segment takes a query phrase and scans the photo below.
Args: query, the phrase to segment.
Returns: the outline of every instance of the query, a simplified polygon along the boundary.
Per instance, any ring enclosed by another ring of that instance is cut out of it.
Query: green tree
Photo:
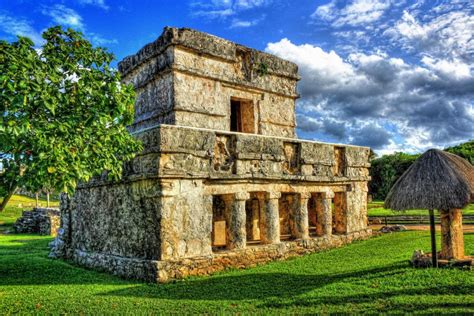
[[[102,48],[93,47],[80,33],[70,29],[64,30],[60,27],[53,27],[43,33],[44,43],[40,49],[35,49],[33,42],[26,37],[18,37],[18,41],[11,43],[0,41],[0,107],[2,111],[0,122],[0,159],[2,165],[0,173],[0,194],[3,199],[0,212],[18,186],[34,192],[41,189],[69,192],[74,190],[78,181],[87,181],[93,176],[101,174],[106,171],[110,179],[119,179],[122,172],[122,162],[130,159],[141,149],[141,145],[128,133],[126,126],[132,123],[134,114],[134,94],[132,86],[121,85],[119,72],[110,66],[114,56]]]
[[[467,160],[472,164],[474,165],[474,139],[464,143],[460,144],[456,146],[450,147],[445,149],[445,151],[455,154]]]
[[[379,158],[373,159],[371,162],[370,174],[372,179],[369,184],[369,189],[374,199],[381,200],[385,199],[386,196],[395,182],[411,165],[420,155],[414,155],[398,152],[390,155],[385,155]]]

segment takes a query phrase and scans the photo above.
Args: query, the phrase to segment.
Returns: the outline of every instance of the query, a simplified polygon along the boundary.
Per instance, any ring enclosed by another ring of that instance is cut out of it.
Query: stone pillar
[[[70,258],[73,252],[72,245],[72,218],[71,209],[72,203],[71,199],[69,195],[65,193],[60,193],[60,228],[57,235],[53,241],[49,245],[51,249],[49,257],[56,258]]]
[[[279,210],[279,199],[281,196],[281,192],[267,192],[265,197],[266,199],[265,208],[261,215],[263,215],[261,220],[262,222],[261,231],[262,243],[269,244],[276,243],[280,243],[280,233]]]
[[[441,238],[441,252],[440,257],[443,259],[460,259],[464,258],[464,245],[462,225],[462,211],[459,209],[452,209],[448,211],[446,210],[440,210]]]
[[[228,244],[228,249],[242,249],[246,247],[247,240],[246,231],[246,202],[249,198],[249,194],[246,192],[239,192],[234,194],[229,216],[228,215],[229,220],[228,225],[229,225]]]
[[[332,236],[332,199],[334,197],[334,193],[332,192],[326,192],[321,194],[322,197],[321,202],[323,210],[322,215],[322,225],[323,235],[328,237]]]
[[[310,193],[301,193],[299,196],[299,203],[295,203],[296,205],[295,209],[293,209],[293,219],[294,229],[293,234],[296,239],[308,239],[309,237],[308,211],[308,202],[311,195]]]

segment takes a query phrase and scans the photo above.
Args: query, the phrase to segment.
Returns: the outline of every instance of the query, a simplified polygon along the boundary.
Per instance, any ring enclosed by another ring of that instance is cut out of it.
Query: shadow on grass
[[[161,285],[146,285],[117,290],[101,294],[105,296],[142,297],[161,299],[178,300],[216,300],[231,301],[258,299],[278,298],[278,300],[291,298],[334,283],[347,282],[351,280],[362,278],[368,279],[403,273],[405,267],[398,264],[383,267],[337,274],[322,274],[307,275],[287,273],[252,273],[248,270],[239,275],[233,273],[229,275],[218,275],[209,277],[197,278],[190,280]]]
[[[224,300],[237,300],[272,297],[289,297],[307,292],[332,283],[362,277],[369,279],[402,273],[407,264],[397,263],[382,267],[337,274],[317,273],[310,275],[303,275],[294,273],[254,273],[250,270],[233,272],[225,274],[191,279],[162,285],[147,284],[137,281],[124,280],[106,273],[102,273],[76,266],[70,262],[50,259],[47,257],[50,238],[41,238],[35,239],[30,235],[12,235],[8,244],[0,244],[0,285],[20,285],[99,284],[136,284],[137,286],[102,294],[102,295],[148,297],[167,299]]]
[[[410,305],[412,309],[414,306],[431,308],[436,307],[446,307],[452,305],[474,308],[473,303],[468,301],[457,303],[441,301],[441,295],[471,295],[474,290],[474,285],[465,286],[459,288],[455,288],[451,285],[442,285],[444,286],[402,289],[379,291],[368,293],[345,295],[326,295],[307,297],[299,297],[297,302],[291,301],[287,302],[279,300],[275,300],[262,304],[261,307],[286,308],[293,306],[310,307],[316,305],[332,305],[355,304],[372,303],[379,300],[382,305],[387,304],[390,299],[397,297],[419,297],[419,299],[413,302],[404,302],[399,305]],[[402,302],[398,302],[397,305]]]
[[[52,238],[29,235],[16,234],[14,235],[0,235],[4,240],[0,240],[0,286],[13,285],[52,285],[75,284],[85,285],[90,284],[138,284],[138,281],[127,281],[106,273],[99,272],[76,266],[71,262],[48,258],[49,249],[48,244]]]
[[[452,296],[460,296],[469,297],[474,291],[474,285],[465,285],[457,287],[452,285],[444,285],[436,286],[426,284],[420,287],[407,284],[407,288],[402,287],[381,289],[368,287],[371,282],[360,284],[360,280],[395,278],[401,274],[406,273],[406,266],[402,264],[393,264],[378,268],[335,274],[304,275],[285,273],[250,273],[242,275],[226,275],[204,278],[164,285],[144,285],[106,292],[101,296],[117,296],[125,298],[146,298],[176,301],[201,301],[205,302],[220,301],[226,306],[226,302],[251,301],[256,308],[266,310],[290,310],[295,308],[301,312],[301,308],[312,310],[326,309],[336,311],[342,308],[347,314],[352,308],[354,313],[359,309],[383,313],[389,310],[404,313],[434,309],[453,309],[465,311],[474,309],[473,301],[468,299],[456,301]],[[359,285],[349,290],[343,286],[345,284]],[[443,295],[450,297],[447,302],[443,300]],[[337,285],[343,285],[339,293]]]
[[[292,261],[275,265],[275,271],[255,273],[255,270],[233,271],[208,277],[196,278],[163,285],[145,284],[135,281],[123,280],[105,273],[100,273],[75,266],[60,260],[47,259],[47,243],[52,239],[46,238],[35,238],[31,236],[14,235],[5,243],[0,244],[0,287],[8,285],[61,285],[68,284],[88,285],[97,284],[102,285],[117,284],[123,288],[96,294],[104,297],[139,298],[178,301],[182,300],[197,301],[234,301],[257,300],[255,306],[263,309],[267,308],[280,309],[299,307],[324,306],[331,306],[336,309],[338,305],[375,306],[375,311],[382,312],[388,308],[404,312],[434,308],[473,309],[472,300],[443,302],[436,298],[442,295],[463,295],[468,298],[474,291],[474,284],[468,283],[447,285],[434,282],[415,284],[407,283],[406,287],[390,288],[370,288],[371,279],[378,280],[397,279],[407,272],[407,261],[393,261],[376,267],[354,268],[347,266],[347,271],[331,273],[315,262],[313,274],[299,274]],[[342,287],[340,293],[335,287],[352,283],[350,289]],[[340,264],[344,264],[345,259],[341,258]]]

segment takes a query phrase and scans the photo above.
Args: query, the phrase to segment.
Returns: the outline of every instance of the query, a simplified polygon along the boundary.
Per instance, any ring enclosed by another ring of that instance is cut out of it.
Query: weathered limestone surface
[[[344,181],[349,184],[353,181],[368,181],[368,164],[369,148],[345,146],[351,149],[346,152],[346,169],[350,169],[351,173],[340,176],[334,175],[333,170],[334,162],[329,159],[334,153],[333,145],[276,137],[267,137],[258,135],[224,132],[212,130],[183,127],[168,125],[161,125],[136,134],[146,148],[143,154],[136,158],[132,165],[129,173],[156,175],[163,177],[181,176],[186,177],[231,178],[253,178],[301,180],[324,182]],[[294,156],[286,157],[285,146],[289,142],[295,145],[297,152],[297,161],[293,162]],[[362,183],[362,187],[354,185],[354,194],[367,190]],[[351,157],[365,157],[365,164]],[[290,162],[294,165],[290,171],[287,166]]]
[[[256,125],[254,129],[258,134],[291,137],[295,137],[295,100],[298,96],[296,92],[296,83],[299,79],[296,65],[277,57],[242,46],[214,36],[188,29],[166,28],[161,36],[154,42],[146,46],[135,55],[126,58],[118,65],[125,82],[133,84],[137,91],[136,114],[135,124],[129,128],[134,131],[160,124],[172,124],[230,131],[230,98],[245,100],[251,102]]]
[[[162,212],[161,185],[155,180],[145,180],[129,183],[121,183],[104,186],[95,186],[78,189],[71,202],[69,216],[71,217],[69,230],[71,235],[71,247],[76,250],[97,252],[115,256],[148,259],[160,259],[161,255],[160,221]]]
[[[161,260],[191,257],[199,255],[207,255],[211,254],[212,203],[212,196],[204,196],[203,191],[203,185],[201,180],[190,180],[183,179],[172,181],[162,181],[162,202],[160,206],[160,226],[159,234],[161,242]]]
[[[79,185],[73,197],[61,196],[61,228],[52,246],[51,257],[68,258],[82,265],[105,270],[122,276],[160,282],[191,275],[207,274],[230,267],[244,267],[338,246],[370,236],[371,232],[367,228],[367,182],[369,178],[369,148],[329,144],[295,139],[295,110],[297,66],[287,61],[210,35],[187,29],[166,28],[161,37],[118,65],[125,82],[131,83],[137,92],[135,121],[129,131],[143,143],[144,150],[125,165],[122,180],[110,183],[104,176]]]
[[[277,243],[278,244],[262,245],[236,250],[214,253],[213,255],[162,261],[127,258],[90,252],[75,251],[74,259],[80,264],[92,268],[106,270],[122,277],[143,279],[149,282],[166,282],[172,279],[184,278],[190,276],[211,274],[231,267],[238,268],[251,267],[275,260],[284,260],[292,257],[332,248],[340,247],[357,240],[363,240],[369,238],[372,233],[369,228],[361,231],[348,234]]]

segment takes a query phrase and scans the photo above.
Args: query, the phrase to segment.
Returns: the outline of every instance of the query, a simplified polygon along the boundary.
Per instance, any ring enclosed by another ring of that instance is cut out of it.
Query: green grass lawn
[[[30,210],[35,207],[36,203],[35,199],[26,196],[18,195],[13,195],[4,211],[0,213],[0,231],[4,230],[12,225],[21,214],[23,210]],[[59,201],[50,200],[50,207],[59,207]],[[38,204],[42,207],[46,207],[47,204],[45,200],[40,199]]]
[[[428,215],[428,210],[411,210],[402,212],[398,212],[388,209],[383,209],[383,201],[374,201],[368,204],[368,216],[389,216],[412,215]],[[474,215],[474,204],[469,204],[463,211],[463,215]],[[438,210],[434,212],[438,215]]]
[[[148,284],[120,279],[110,275],[77,267],[58,260],[47,259],[47,245],[51,238],[28,235],[0,235],[0,314],[26,313],[65,314],[111,314],[115,313],[142,314],[172,313],[177,314],[255,313],[292,314],[315,313],[383,313],[466,314],[474,314],[474,271],[451,269],[414,269],[408,266],[407,261],[414,249],[429,249],[430,241],[428,232],[404,232],[381,236],[341,248],[305,256],[282,262],[276,262],[246,270],[232,270],[208,277],[197,277],[164,285]],[[466,234],[466,253],[474,254],[474,234]]]

